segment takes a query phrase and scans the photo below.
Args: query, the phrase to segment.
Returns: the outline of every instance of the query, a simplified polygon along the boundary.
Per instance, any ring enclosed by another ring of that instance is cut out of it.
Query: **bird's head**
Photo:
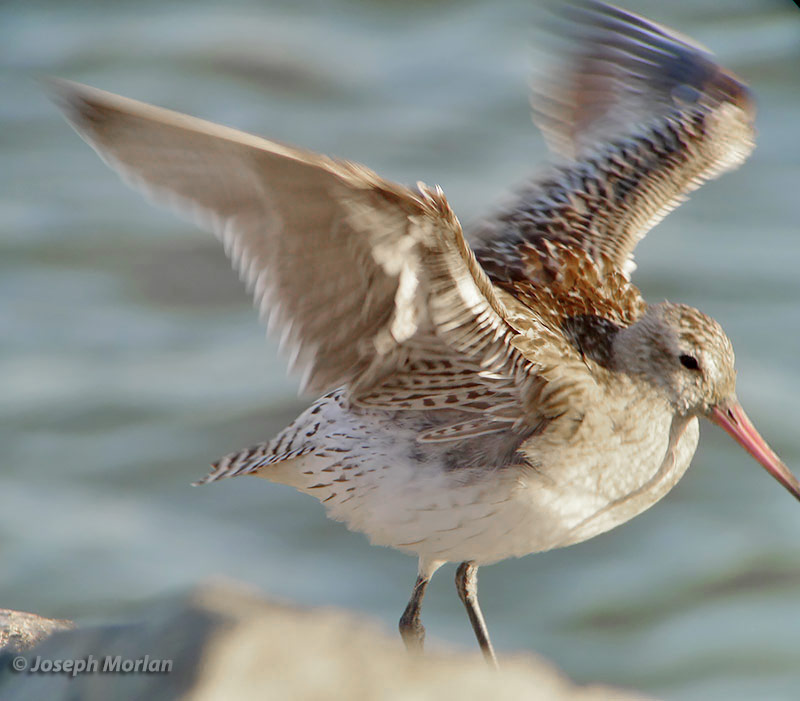
[[[614,341],[614,369],[641,377],[661,390],[678,416],[703,416],[723,428],[771,474],[800,501],[800,483],[761,437],[738,402],[735,390],[734,354],[730,340],[716,321],[692,307],[666,302],[650,306],[644,316],[633,325],[620,331]]]

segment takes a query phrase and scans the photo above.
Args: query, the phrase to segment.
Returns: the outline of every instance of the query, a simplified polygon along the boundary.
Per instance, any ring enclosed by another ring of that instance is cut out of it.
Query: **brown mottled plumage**
[[[566,66],[534,99],[535,114],[559,160],[540,178],[521,188],[510,204],[474,229],[471,247],[440,188],[391,184],[363,166],[331,159],[77,84],[54,80],[53,96],[79,134],[134,187],[214,231],[255,296],[256,302],[304,375],[304,388],[326,393],[274,439],[224,457],[202,483],[248,473],[293,486],[323,501],[329,514],[373,540],[419,556],[419,576],[400,627],[407,646],[421,649],[424,633],[418,614],[429,578],[446,561],[460,561],[457,588],[487,659],[495,658],[477,601],[477,566],[585,540],[639,514],[667,493],[687,468],[697,445],[699,416],[720,424],[798,498],[800,485],[754,429],[736,401],[732,346],[718,324],[692,307],[667,303],[649,306],[629,280],[634,247],[647,231],[702,182],[741,163],[753,146],[753,103],[746,88],[699,46],[647,20],[593,0],[564,4],[562,29],[573,43]]]

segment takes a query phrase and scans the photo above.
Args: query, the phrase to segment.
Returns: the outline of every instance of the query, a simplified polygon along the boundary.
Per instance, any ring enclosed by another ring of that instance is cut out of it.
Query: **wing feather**
[[[347,383],[355,400],[376,406],[399,407],[407,398],[395,392],[422,370],[421,391],[429,381],[434,405],[448,392],[468,400],[469,388],[459,385],[467,374],[486,410],[488,394],[508,413],[508,403],[517,407],[515,421],[523,416],[520,377],[535,377],[535,366],[510,343],[518,331],[507,321],[507,310],[464,239],[460,225],[440,189],[417,184],[416,191],[387,181],[363,166],[334,160],[75,83],[54,81],[53,96],[79,134],[128,182],[155,200],[213,230],[252,291],[259,309],[290,351],[292,362],[305,372],[304,383],[309,390],[324,391]]]
[[[507,206],[475,231],[476,254],[494,281],[529,278],[525,250],[548,239],[582,249],[597,261],[604,256],[627,276],[633,269],[633,249],[646,233],[702,183],[741,164],[752,150],[754,141],[754,106],[749,91],[736,77],[719,66],[706,49],[673,31],[628,12],[593,0],[572,0],[561,5],[559,27],[567,46],[564,68],[542,85],[533,97],[534,117],[560,162],[517,194]]]

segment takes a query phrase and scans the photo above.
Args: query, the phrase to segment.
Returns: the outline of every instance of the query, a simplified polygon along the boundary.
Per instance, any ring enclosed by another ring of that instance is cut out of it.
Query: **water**
[[[229,451],[270,437],[304,407],[271,342],[266,343],[249,301],[212,238],[150,207],[123,185],[69,129],[30,78],[39,73],[60,75],[307,147],[365,162],[389,178],[442,184],[462,220],[476,218],[543,159],[543,144],[529,121],[527,102],[532,27],[541,13],[527,1],[371,2],[351,0],[211,3],[207,0],[109,3],[40,1],[0,6],[0,157],[0,424],[3,458],[0,522],[0,605],[89,621],[127,612],[143,601],[222,575],[247,581],[275,597],[355,609],[393,628],[413,585],[415,563],[405,555],[368,546],[364,538],[326,520],[318,503],[285,487],[244,479],[191,490],[210,462]],[[665,501],[630,524],[580,546],[484,568],[480,584],[484,608],[499,651],[536,650],[556,661],[572,678],[629,685],[668,699],[793,699],[800,682],[800,508],[721,432],[707,425],[693,469]],[[740,399],[786,463],[800,467],[800,440],[795,426],[800,385],[800,299],[798,226],[800,13],[789,0],[718,2],[631,0],[630,8],[689,32],[753,85],[760,104],[758,149],[745,168],[705,187],[640,245],[636,281],[653,302],[665,297],[697,306],[720,320],[737,347]],[[446,569],[436,577],[427,598],[424,619],[434,641],[473,649],[471,634]]]

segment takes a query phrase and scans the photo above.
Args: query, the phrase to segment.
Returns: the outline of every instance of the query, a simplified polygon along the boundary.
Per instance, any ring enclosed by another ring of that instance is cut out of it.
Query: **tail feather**
[[[255,445],[250,448],[229,454],[213,464],[211,472],[204,478],[194,483],[194,487],[205,484],[224,478],[256,473],[263,467],[282,463],[321,451],[320,439],[325,433],[325,428],[336,422],[341,414],[345,395],[343,389],[338,389],[320,398],[277,436],[273,440]],[[285,471],[275,467],[262,476],[296,486],[298,474],[288,464]]]
[[[310,445],[275,453],[276,441],[261,443],[247,449],[229,454],[212,464],[212,470],[207,476],[193,483],[193,486],[199,486],[225,478],[255,473],[262,467],[306,455],[314,451]]]

